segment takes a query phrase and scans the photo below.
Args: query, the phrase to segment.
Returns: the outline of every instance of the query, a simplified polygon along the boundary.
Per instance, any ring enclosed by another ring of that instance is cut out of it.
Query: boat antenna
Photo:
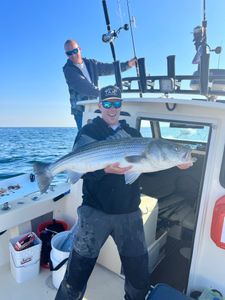
[[[136,52],[135,41],[134,42],[133,26],[134,21],[133,17],[131,18],[129,2],[129,0],[126,0],[127,6],[128,15],[129,21],[130,29],[132,44],[133,49],[134,57],[136,60],[136,65],[135,63],[136,69],[137,78],[138,77],[140,77],[140,75],[138,63]],[[139,95],[142,99],[142,91],[140,83],[139,86],[140,91]]]
[[[207,20],[206,19],[206,2],[207,1],[203,0],[203,21]]]
[[[121,9],[121,5],[120,0],[117,0],[117,8],[118,14],[120,18],[120,20],[121,26],[124,22]]]
[[[132,23],[134,22],[133,17],[131,18],[129,3],[129,2],[130,1],[126,0],[127,4],[128,15],[130,27],[131,37],[133,50],[134,56],[137,60],[136,50],[134,38],[133,29]]]
[[[208,96],[208,92],[209,74],[209,61],[210,55],[207,50],[209,49],[210,52],[215,52],[216,54],[220,54],[223,48],[219,46],[214,49],[210,49],[212,48],[207,44],[207,29],[206,10],[206,0],[203,0],[203,12],[202,31],[202,40],[201,45],[202,49],[200,57],[200,92],[203,96],[204,95],[210,99]]]

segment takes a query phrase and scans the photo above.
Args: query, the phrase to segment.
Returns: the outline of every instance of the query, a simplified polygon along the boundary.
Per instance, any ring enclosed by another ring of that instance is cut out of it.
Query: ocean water
[[[34,161],[53,162],[59,158],[67,154],[71,151],[77,132],[77,128],[48,128],[42,127],[44,128],[0,128],[0,180],[9,178],[18,175],[26,173],[32,173],[33,171],[32,165]],[[161,133],[164,138],[172,138],[176,140],[189,140],[197,142],[207,142],[209,128],[205,127],[202,129],[182,129],[161,127]],[[62,173],[54,177],[53,183],[56,183],[60,181],[65,181],[66,175]],[[149,134],[149,128],[141,128],[141,132],[144,137],[151,137]]]
[[[0,128],[0,180],[26,173],[32,173],[33,171],[32,165],[34,161],[53,162],[71,151],[75,137],[77,133],[77,128],[42,128]],[[65,174],[59,174],[55,179],[55,181],[60,181],[65,178]]]

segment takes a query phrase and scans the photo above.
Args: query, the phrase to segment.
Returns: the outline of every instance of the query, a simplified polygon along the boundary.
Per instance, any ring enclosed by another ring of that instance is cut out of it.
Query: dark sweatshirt
[[[139,180],[137,180],[132,184],[126,184],[125,181],[124,175],[110,174],[106,174],[103,169],[98,171],[86,173],[83,177],[83,201],[82,205],[87,205],[110,214],[120,214],[133,212],[138,209],[140,202],[140,197]],[[75,143],[78,142],[82,135],[86,135],[96,140],[104,140],[108,137],[123,129],[126,132],[133,137],[137,137],[141,136],[139,132],[136,129],[129,127],[125,120],[120,121],[120,126],[114,131],[101,117],[97,117],[91,123],[84,126],[78,133]]]
[[[95,99],[99,96],[98,82],[99,76],[109,75],[113,75],[115,71],[113,63],[103,63],[93,59],[82,58],[85,64],[89,74],[91,82],[85,77],[80,69],[69,59],[67,61],[63,68],[64,75],[69,88],[71,108],[71,113],[75,114],[77,110],[83,111],[83,106],[75,104],[79,101]],[[121,70],[122,72],[127,70],[129,67],[128,62],[120,63]]]

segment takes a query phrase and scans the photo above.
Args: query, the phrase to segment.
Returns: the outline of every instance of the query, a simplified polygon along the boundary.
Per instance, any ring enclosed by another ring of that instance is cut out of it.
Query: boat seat
[[[193,210],[189,211],[189,212],[185,218],[182,222],[182,227],[186,228],[187,229],[192,230],[194,229],[195,219],[195,214]]]
[[[184,198],[180,195],[170,195],[168,196],[163,198],[158,202],[159,210],[161,213],[166,211],[167,210],[168,210],[180,204],[184,201]]]

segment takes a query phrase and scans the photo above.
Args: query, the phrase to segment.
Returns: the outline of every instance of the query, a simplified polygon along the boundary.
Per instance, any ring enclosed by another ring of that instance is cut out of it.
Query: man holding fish
[[[55,300],[82,300],[85,292],[88,280],[94,267],[101,248],[110,234],[117,245],[125,277],[125,300],[144,300],[150,286],[148,268],[148,255],[145,241],[142,217],[139,207],[140,201],[140,191],[138,178],[140,173],[158,170],[157,164],[165,169],[176,165],[183,170],[193,165],[189,153],[184,147],[179,149],[161,141],[146,142],[144,138],[141,138],[140,132],[128,125],[125,120],[119,120],[122,103],[121,92],[116,86],[108,86],[101,89],[99,106],[102,116],[93,119],[92,123],[86,125],[79,131],[75,143],[74,154],[81,155],[82,151],[87,152],[93,161],[97,160],[95,156],[100,155],[100,159],[105,161],[105,165],[97,167],[87,168],[87,173],[83,174],[80,168],[71,180],[75,182],[82,176],[83,180],[83,203],[78,209],[78,221],[76,225],[76,233],[74,237],[74,245],[70,255],[66,273],[57,293]],[[164,159],[155,163],[151,161],[151,168],[140,167],[139,164],[147,165],[146,161],[150,156],[154,158],[154,151],[159,151],[158,144],[164,150]],[[111,161],[104,158],[103,148],[111,142],[110,153]],[[120,160],[120,154],[126,150],[128,154]],[[88,150],[96,146],[96,151],[93,155],[93,150]],[[169,154],[165,163],[165,153]],[[134,147],[130,142],[137,141]],[[168,160],[174,160],[171,164]]]

